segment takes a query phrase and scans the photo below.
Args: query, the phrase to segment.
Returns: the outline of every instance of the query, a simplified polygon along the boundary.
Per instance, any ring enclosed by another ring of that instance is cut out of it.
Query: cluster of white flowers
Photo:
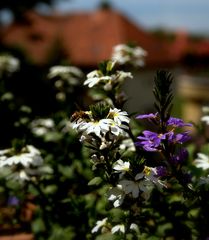
[[[82,77],[83,77],[83,72],[78,68],[74,66],[67,66],[57,65],[59,66],[54,66],[50,68],[48,76],[48,78],[52,78],[57,77],[61,79],[65,80],[69,82],[69,84],[76,85],[78,84],[78,79]],[[56,83],[57,87],[59,87],[59,82]]]
[[[61,101],[65,101],[66,97],[66,92],[71,92],[73,91],[73,87],[80,84],[80,81],[83,76],[84,76],[82,71],[78,68],[74,66],[67,66],[57,65],[59,66],[54,66],[50,68],[48,76],[49,79],[55,79],[54,85],[58,92],[57,92],[56,96],[57,100]]]
[[[82,133],[84,135],[82,136],[93,134],[102,139],[107,133],[110,133],[115,136],[123,135],[127,135],[125,130],[127,130],[130,119],[129,118],[127,112],[119,110],[120,109],[114,108],[110,108],[110,109],[106,117],[102,119],[94,119],[93,115],[91,111],[87,111],[80,114],[79,115],[79,112],[77,117],[73,122],[73,128]]]
[[[108,218],[103,218],[105,219],[99,220],[97,221],[95,226],[92,230],[92,231],[90,232],[95,233],[99,231],[103,232],[107,232],[109,231],[113,234],[117,233],[121,233],[124,234],[126,230],[124,224],[118,224],[114,226],[110,226],[112,225],[108,222]],[[137,232],[139,231],[138,227],[135,223],[131,223],[129,227],[129,229],[134,231]]]
[[[13,56],[8,54],[3,54],[5,55],[0,55],[0,78],[4,72],[10,74],[18,70],[20,66],[20,63],[18,59]]]
[[[39,169],[43,164],[43,159],[41,156],[40,151],[33,146],[31,145],[24,146],[17,154],[13,148],[1,150],[0,153],[0,171],[4,171],[5,168],[9,168],[11,171],[9,175],[8,174],[8,178],[22,182],[31,180],[31,177],[41,174],[41,168]]]
[[[119,84],[123,83],[126,78],[133,78],[132,74],[129,72],[120,71],[118,70],[110,74],[105,74],[100,70],[95,70],[87,74],[87,78],[84,82],[84,85],[86,85],[90,88],[94,87],[96,85],[102,85],[103,89],[107,91],[109,91],[113,89],[117,84]],[[111,70],[114,68],[115,62],[113,62],[109,61],[110,69]]]
[[[143,171],[135,175],[134,180],[125,179],[124,176],[125,173],[130,171],[130,163],[128,162],[123,162],[120,158],[116,163],[113,169],[120,174],[120,179],[121,179],[118,183],[116,187],[111,188],[108,193],[108,200],[113,202],[114,207],[118,207],[122,204],[124,200],[126,195],[128,195],[134,198],[138,198],[140,193],[145,200],[148,200],[150,196],[152,190],[156,185],[160,190],[162,187],[166,187],[166,184],[158,178],[157,170],[158,169],[145,166]]]
[[[137,46],[133,47],[125,44],[121,44],[117,45],[113,48],[112,59],[114,61],[120,65],[130,64],[134,66],[140,66],[140,67],[144,66],[144,59],[147,55],[147,52],[142,48]]]
[[[84,85],[90,88],[98,87],[99,91],[100,92],[104,93],[101,98],[107,103],[108,102],[111,107],[97,105],[90,107],[90,111],[79,111],[73,114],[72,119],[72,125],[75,130],[81,134],[80,140],[89,143],[92,149],[98,149],[91,155],[91,160],[93,164],[93,168],[105,166],[108,161],[109,166],[107,170],[107,175],[112,174],[116,177],[118,173],[118,178],[114,184],[107,193],[107,197],[109,201],[113,202],[113,206],[116,208],[121,206],[127,196],[134,198],[138,198],[140,194],[144,199],[148,199],[152,189],[156,184],[159,188],[166,185],[161,181],[157,175],[157,169],[146,167],[143,172],[133,176],[130,162],[120,159],[117,160],[112,158],[112,155],[117,156],[118,153],[122,158],[124,152],[135,152],[136,150],[129,127],[130,121],[127,112],[121,110],[115,107],[117,103],[124,99],[121,93],[120,88],[125,79],[133,77],[131,73],[122,71],[116,68],[123,64],[131,64],[135,66],[144,66],[144,58],[147,54],[146,51],[139,47],[130,47],[124,44],[122,44],[115,47],[113,52],[112,59],[101,63],[98,70],[95,70],[87,74],[87,78],[84,82]],[[105,232],[124,234],[126,229],[136,231],[139,227],[133,222],[129,227],[122,223],[113,226],[109,223],[107,218],[105,218],[96,222],[96,226],[92,229],[92,233],[97,233],[100,229],[102,233]],[[111,150],[112,148],[114,152],[110,152],[110,158],[103,150]],[[113,91],[115,98],[112,99],[110,95],[110,91]]]

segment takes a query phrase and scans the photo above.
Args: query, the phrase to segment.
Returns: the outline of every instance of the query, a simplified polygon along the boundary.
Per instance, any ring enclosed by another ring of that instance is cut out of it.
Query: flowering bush
[[[124,110],[124,105],[127,100],[123,90],[123,82],[128,78],[132,78],[132,73],[121,70],[123,64],[142,66],[147,52],[140,48],[131,46],[121,45],[114,49],[114,53],[111,60],[100,63],[99,68],[89,73],[86,79],[82,79],[83,75],[80,70],[72,66],[55,66],[49,70],[48,79],[53,81],[55,98],[61,103],[59,111],[54,112],[52,116],[42,117],[33,116],[31,108],[26,106],[21,106],[22,111],[14,124],[25,135],[21,138],[14,136],[11,140],[12,147],[0,150],[0,164],[2,188],[1,195],[5,194],[4,203],[9,207],[14,206],[13,222],[20,224],[24,230],[32,231],[36,239],[95,239],[99,240],[108,239],[208,239],[209,182],[208,121],[208,108],[203,108],[204,114],[198,126],[185,122],[180,118],[172,116],[172,108],[174,101],[172,86],[173,79],[171,73],[166,70],[158,70],[154,78],[153,94],[155,98],[154,107],[155,111],[136,115],[131,114]],[[70,97],[73,103],[72,93],[77,91],[83,94],[82,80],[85,88],[89,88],[89,94],[92,100],[90,105],[85,104],[78,110],[68,106]],[[27,202],[34,203],[33,215],[29,222],[24,221],[20,214]],[[2,223],[5,218],[1,217]]]

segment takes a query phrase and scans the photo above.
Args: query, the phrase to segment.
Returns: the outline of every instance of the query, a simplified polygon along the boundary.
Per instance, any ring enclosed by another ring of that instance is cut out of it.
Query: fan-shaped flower
[[[126,111],[121,111],[120,109],[114,108],[115,109],[110,109],[108,116],[108,117],[113,118],[113,119],[119,126],[123,123],[125,123],[129,124],[130,120]]]
[[[144,136],[138,136],[137,138],[139,141],[135,143],[136,146],[140,146],[141,147],[146,151],[159,151],[159,148],[162,140],[166,139],[166,134],[160,134],[146,130],[142,132]]]
[[[119,225],[114,225],[116,226],[112,227],[111,231],[113,235],[115,233],[118,232],[125,233],[125,225],[123,224],[117,224]]]
[[[91,232],[94,233],[98,232],[99,230],[107,224],[107,220],[109,219],[105,218],[101,220],[99,220],[96,222],[96,226],[93,228]]]
[[[20,164],[24,166],[25,167],[29,167],[29,165],[36,166],[38,166],[42,164],[43,162],[43,160],[41,156],[40,155],[40,151],[33,146],[31,145],[27,145],[19,154],[8,157],[4,154],[7,153],[7,154],[9,153],[13,150],[11,149],[0,151],[0,167],[7,166],[15,165]]]
[[[203,168],[201,169],[205,170],[209,169],[209,157],[206,155],[202,153],[197,153],[197,157],[194,162],[195,166],[198,168]]]

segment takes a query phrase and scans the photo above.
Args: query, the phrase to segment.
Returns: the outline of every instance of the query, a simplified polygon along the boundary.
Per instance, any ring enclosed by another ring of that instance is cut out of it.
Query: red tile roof
[[[72,15],[69,15],[63,25],[64,28],[62,32],[63,46],[69,59],[71,59],[73,64],[78,65],[91,66],[103,60],[110,58],[113,46],[122,43],[134,42],[148,51],[147,63],[148,65],[164,63],[168,61],[168,54],[165,45],[161,42],[155,39],[148,33],[135,25],[118,12],[109,10],[101,10],[91,13],[76,13]]]
[[[1,37],[1,42],[8,47],[17,48],[23,51],[29,60],[33,61],[38,64],[45,64],[48,60],[47,58],[58,40],[58,36],[57,31],[58,27],[60,24],[59,18],[49,17],[51,18],[44,17],[39,15],[34,12],[29,12],[25,14],[26,22],[15,22],[6,28],[2,30]]]
[[[146,63],[147,66],[166,66],[178,62],[180,59],[191,46],[188,41],[187,34],[183,32],[178,34],[176,40],[172,44],[155,37],[141,27],[137,25],[117,11],[109,9],[110,10],[99,10],[92,12],[77,12],[62,16],[62,15],[43,16],[33,12],[27,12],[25,16],[26,22],[20,23],[14,23],[2,31],[1,41],[4,45],[16,47],[23,49],[27,56],[37,64],[47,64],[51,57],[61,53],[73,64],[82,67],[88,67],[95,66],[101,61],[110,58],[113,46],[117,44],[124,43],[133,42],[142,47],[148,52]],[[206,42],[201,44],[196,52],[201,51],[209,53],[209,43]]]

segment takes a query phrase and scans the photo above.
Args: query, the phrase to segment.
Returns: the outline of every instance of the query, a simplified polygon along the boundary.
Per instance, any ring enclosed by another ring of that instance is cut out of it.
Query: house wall
[[[148,112],[155,111],[153,104],[154,103],[153,88],[154,83],[154,79],[157,69],[158,68],[154,69],[144,69],[137,71],[133,72],[134,77],[133,79],[129,79],[125,82],[124,87],[124,92],[126,93],[128,100],[125,106],[126,110],[130,113],[143,113]],[[175,97],[174,101],[175,100],[177,100],[178,95],[177,82],[179,77],[182,73],[182,70],[177,68],[172,68],[170,70],[174,78],[172,88],[173,86],[173,90]],[[178,109],[179,113],[180,109]]]

